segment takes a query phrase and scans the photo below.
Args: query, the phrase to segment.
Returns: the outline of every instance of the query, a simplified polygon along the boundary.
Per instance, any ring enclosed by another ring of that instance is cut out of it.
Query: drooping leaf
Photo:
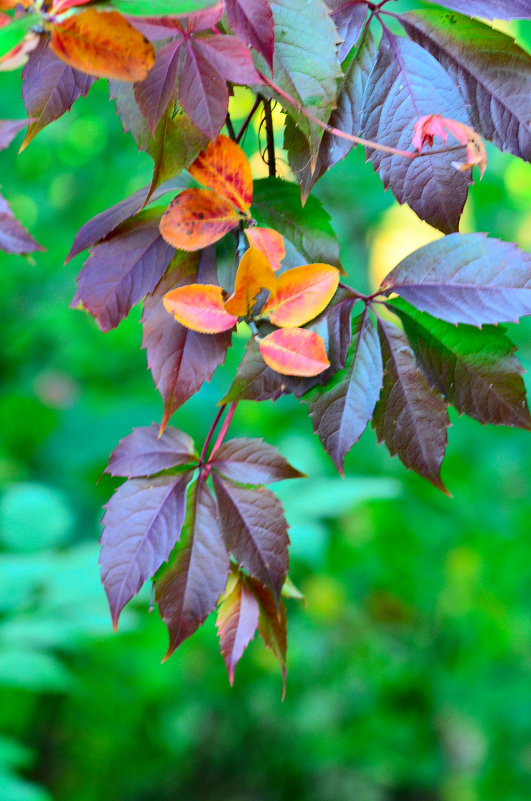
[[[328,6],[331,10],[331,17],[337,29],[341,42],[338,53],[339,61],[343,62],[360,37],[367,15],[368,7],[367,3],[356,0],[326,0]]]
[[[281,502],[271,491],[262,487],[251,489],[241,487],[213,473],[213,483],[218,503],[219,512],[224,539],[227,548],[250,575],[258,579],[270,588],[278,602],[283,584],[288,571],[288,527],[285,519]]]
[[[378,328],[382,350],[384,369],[383,388],[374,412],[372,423],[380,442],[384,442],[392,456],[397,455],[407,468],[413,470],[428,480],[441,490],[447,492],[440,476],[440,470],[447,443],[448,414],[445,403],[439,394],[431,388],[417,365],[405,334],[395,325],[379,319]]]
[[[196,393],[204,382],[210,380],[217,366],[223,363],[231,338],[230,332],[210,335],[197,333],[177,323],[163,306],[163,299],[167,292],[176,287],[194,282],[217,280],[217,276],[211,271],[204,251],[198,268],[198,255],[177,252],[165,276],[160,282],[153,293],[145,300],[142,318],[143,328],[142,347],[146,349],[148,366],[152,373],[155,384],[162,397],[164,404],[162,427],[166,425],[173,413],[192,396]]]
[[[241,40],[252,46],[256,50],[262,54],[271,70],[273,70],[274,36],[274,24],[273,15],[268,0],[225,0],[225,9],[230,26]]]
[[[262,314],[269,317],[272,323],[281,327],[294,327],[303,325],[316,317],[326,307],[336,291],[339,281],[339,270],[327,264],[310,264],[294,268],[281,274],[277,280],[277,290],[275,295],[270,297],[263,309]]]
[[[159,427],[156,423],[150,426],[133,429],[132,433],[123,438],[111,454],[108,465],[104,472],[114,476],[134,478],[154,475],[159,472],[180,465],[184,465],[198,459],[193,440],[184,432],[174,428],[166,428],[159,437]]]
[[[485,424],[503,425],[531,429],[531,421],[525,395],[525,388],[522,378],[523,369],[514,354],[516,349],[501,327],[486,326],[480,331],[475,327],[461,324],[456,326],[434,318],[424,312],[419,311],[401,298],[390,301],[389,306],[400,318],[417,360],[431,386],[435,388],[462,414],[467,414]]]
[[[24,38],[31,28],[35,21],[35,17],[29,14],[21,17],[4,26],[0,26],[0,60],[8,54],[24,40]]]
[[[184,54],[180,75],[178,91],[178,98],[184,109],[198,128],[212,140],[216,139],[225,121],[228,108],[228,93],[225,80],[211,62],[196,45],[194,36],[189,41]]]
[[[31,54],[22,72],[22,93],[27,114],[32,119],[22,145],[21,150],[46,126],[63,115],[79,97],[86,96],[95,78],[74,69],[56,56],[49,46],[49,41],[43,37]]]
[[[214,285],[194,284],[175,288],[165,295],[163,302],[165,309],[181,324],[194,331],[206,334],[215,334],[230,330],[236,325],[238,318],[225,310],[221,287]]]
[[[0,194],[0,250],[13,254],[21,254],[45,250],[29,233],[13,215],[7,202]]]
[[[453,80],[433,57],[414,42],[390,34],[382,39],[376,63],[368,80],[364,94],[361,125],[364,138],[406,151],[411,151],[414,123],[426,114],[437,113],[466,124],[470,124],[465,104]],[[426,155],[413,159],[376,150],[368,151],[368,156],[386,187],[391,189],[399,203],[407,203],[419,217],[445,233],[457,231],[460,218],[466,199],[471,177],[454,169],[451,162],[464,160],[465,149],[432,155],[427,150]]]
[[[398,264],[382,282],[382,289],[387,293],[396,292],[419,309],[452,323],[466,323],[477,326],[488,323],[517,322],[520,316],[531,314],[531,255],[520,251],[516,245],[491,238],[481,232],[461,235],[455,234],[444,237],[413,252]]]
[[[247,580],[259,604],[259,632],[266,646],[271,649],[281,666],[283,679],[283,698],[285,694],[286,682],[287,625],[286,609],[282,599],[277,606],[274,597],[268,588],[251,576]]]
[[[143,81],[135,85],[134,94],[141,110],[154,136],[159,121],[165,113],[172,98],[176,92],[180,49],[184,36],[174,39],[156,52],[154,66]]]
[[[247,646],[253,638],[258,626],[259,614],[259,608],[257,600],[254,594],[250,589],[243,575],[234,572],[229,575],[226,589],[219,606],[216,624],[220,641],[221,652],[228,672],[230,685],[233,686],[235,668]]]
[[[174,251],[161,237],[159,231],[160,209],[154,208],[141,213],[118,227],[107,240],[94,247],[78,278],[78,286],[72,305],[82,304],[95,318],[101,330],[105,332],[117,326],[122,319],[127,316],[132,306],[153,290],[165,272]]]
[[[531,58],[515,44],[511,37],[480,22],[454,12],[427,10],[401,15],[401,22],[409,36],[432,54],[459,86],[460,93],[464,97],[473,127],[485,138],[493,142],[503,150],[508,150],[524,159],[531,160]],[[491,3],[500,7],[500,11],[508,19],[511,3]],[[442,112],[443,108],[433,107],[431,112]],[[442,114],[457,119],[453,114]],[[466,14],[475,12],[464,9]]]
[[[163,562],[168,560],[173,547],[179,538],[185,515],[187,485],[191,478],[191,472],[176,476],[164,476],[151,479],[132,479],[120,486],[106,505],[106,511],[104,516],[100,558],[101,576],[109,602],[114,628],[116,629],[121,611],[125,605],[140,589],[146,579],[155,574]]]
[[[262,401],[270,399],[274,401],[288,392],[283,376],[273,370],[267,365],[262,357],[259,345],[253,336],[249,341],[243,358],[239,366],[233,383],[227,394],[221,402],[225,404],[235,401],[244,400]]]
[[[164,239],[176,248],[188,251],[192,251],[202,249],[220,239],[237,226],[240,219],[240,215],[229,202],[221,198],[213,191],[201,189],[187,189],[179,194],[171,203],[163,215],[160,224],[160,230]]]
[[[209,464],[224,476],[234,481],[247,484],[265,484],[291,478],[301,478],[305,475],[292,467],[276,448],[266,443],[261,439],[237,438],[225,442],[214,452],[209,460]]]
[[[267,259],[273,270],[278,270],[281,266],[281,262],[286,255],[286,251],[282,235],[273,229],[254,226],[251,228],[246,228],[244,232],[249,242],[250,246],[260,251]]]
[[[531,9],[529,0],[509,0],[505,2],[498,0],[444,0],[443,6],[465,14],[482,17],[489,19],[502,19],[506,20],[519,19],[531,19]],[[428,2],[434,2],[434,0],[428,0]]]
[[[277,282],[274,272],[266,257],[259,251],[252,247],[243,254],[236,274],[234,291],[230,298],[224,303],[226,311],[239,317],[250,316],[257,295],[264,289],[268,290],[273,296],[276,292]]]
[[[215,192],[222,198],[245,214],[251,206],[253,194],[253,178],[249,162],[243,150],[234,142],[226,136],[220,134],[215,142],[211,142],[205,151],[201,153],[189,168],[189,172],[196,180]]]
[[[324,342],[320,336],[312,331],[298,327],[277,329],[260,340],[260,353],[266,364],[278,373],[290,376],[300,376],[307,377],[317,375],[327,369],[330,363],[327,357]]]
[[[162,618],[169,631],[169,646],[165,658],[169,658],[176,648],[199,627],[214,609],[225,588],[229,569],[229,561],[217,519],[216,507],[210,491],[203,481],[197,481],[191,488],[189,493],[185,520],[180,545],[173,555],[168,566],[156,584],[155,598]]]
[[[344,457],[359,439],[371,418],[380,394],[383,373],[381,352],[376,329],[366,308],[353,322],[353,337],[344,370],[338,371],[324,387],[316,387],[303,399],[308,403],[314,429],[339,472],[344,476]]]
[[[0,150],[6,149],[19,131],[28,124],[28,120],[24,119],[25,120],[0,120]]]

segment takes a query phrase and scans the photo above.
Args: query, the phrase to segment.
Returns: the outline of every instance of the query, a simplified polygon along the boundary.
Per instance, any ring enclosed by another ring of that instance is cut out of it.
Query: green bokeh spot
[[[72,528],[73,518],[71,511],[65,502],[61,493],[55,489],[39,483],[24,483],[8,488],[0,500],[0,542],[10,550],[27,552],[31,552],[62,544],[68,540]]]

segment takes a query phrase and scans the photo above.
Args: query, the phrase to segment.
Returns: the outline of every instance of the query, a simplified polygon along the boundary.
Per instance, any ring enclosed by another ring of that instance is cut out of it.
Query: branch
[[[265,121],[267,144],[267,163],[270,177],[276,177],[276,161],[273,123],[271,107],[271,100],[263,98],[263,104]]]

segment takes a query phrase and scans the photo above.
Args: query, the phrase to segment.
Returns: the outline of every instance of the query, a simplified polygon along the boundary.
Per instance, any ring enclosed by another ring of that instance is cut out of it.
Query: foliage
[[[449,3],[451,11],[433,9],[394,14],[384,4],[335,2],[167,3],[138,4],[115,0],[85,8],[82,2],[59,0],[54,3],[1,3],[0,65],[8,69],[25,64],[21,78],[29,125],[23,145],[85,95],[96,78],[108,78],[123,127],[155,161],[151,185],[93,218],[78,232],[69,256],[91,247],[72,305],[88,310],[104,333],[114,328],[143,300],[143,347],[165,406],[161,426],[137,428],[113,450],[108,471],[126,478],[106,506],[100,564],[115,627],[123,608],[149,578],[170,639],[167,657],[218,607],[218,633],[231,684],[236,663],[257,629],[286,672],[286,616],[281,594],[293,594],[288,578],[288,527],[279,498],[262,484],[302,475],[271,446],[257,440],[224,440],[240,399],[271,400],[290,393],[307,403],[316,433],[341,473],[346,455],[370,422],[392,455],[446,493],[440,472],[446,449],[449,405],[484,422],[531,429],[519,362],[501,324],[531,314],[531,259],[514,245],[480,233],[457,233],[474,168],[486,171],[485,139],[529,161],[531,137],[527,121],[529,57],[507,36],[465,13],[495,14],[499,3]],[[337,241],[321,204],[309,194],[315,182],[356,144],[362,145],[383,183],[396,198],[445,235],[401,260],[372,293],[363,293],[341,280]],[[250,332],[247,350],[201,449],[182,430],[166,427],[171,415],[193,396],[225,358],[233,330]],[[251,167],[240,144],[257,109],[264,111],[269,179],[254,183]],[[28,253],[40,248],[0,199],[0,246],[9,253]],[[277,177],[272,101],[286,110],[284,147],[301,191]],[[237,135],[228,111],[234,84],[250,87],[255,97]],[[6,147],[23,124],[7,119],[0,126],[0,147]],[[235,262],[221,271],[221,248],[233,231]],[[184,170],[203,188],[174,184]],[[151,203],[180,189],[167,207]],[[228,406],[228,413],[211,448],[215,430]]]

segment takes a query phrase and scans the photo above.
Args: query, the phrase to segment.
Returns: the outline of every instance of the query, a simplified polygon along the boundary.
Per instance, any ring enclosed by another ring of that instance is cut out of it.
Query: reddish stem
[[[211,426],[204,443],[200,456],[200,465],[203,466],[207,450],[216,428],[226,408],[224,405],[218,411],[216,416]]]
[[[237,407],[239,401],[235,401],[230,406],[229,411],[216,440],[208,458],[208,460],[201,474],[201,480],[206,480],[211,470],[211,465],[210,463],[214,454],[223,442],[229,428]],[[205,441],[201,457],[201,464],[203,464],[204,454],[208,445],[208,441]],[[221,415],[218,412],[218,416],[215,422],[217,423]],[[226,407],[222,407],[221,412],[222,414]],[[214,432],[214,426],[210,431]]]

